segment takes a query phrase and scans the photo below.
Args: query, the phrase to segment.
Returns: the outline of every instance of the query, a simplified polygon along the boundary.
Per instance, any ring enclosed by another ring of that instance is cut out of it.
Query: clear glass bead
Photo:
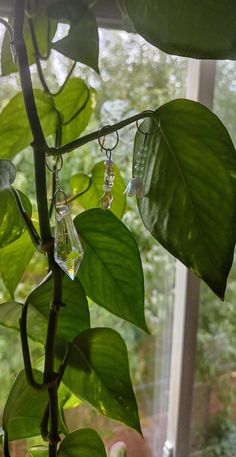
[[[111,193],[112,192],[106,191],[103,195],[100,201],[100,208],[104,210],[110,209],[112,205],[113,199],[113,197]]]
[[[83,256],[83,249],[72,219],[69,207],[66,205],[60,205],[56,206],[55,217],[54,250],[54,256],[55,260],[65,273],[73,280],[75,277],[82,260]]]
[[[128,197],[136,196],[136,197],[140,198],[144,196],[144,184],[142,179],[138,177],[135,177],[129,181],[125,190],[125,194],[126,193]]]

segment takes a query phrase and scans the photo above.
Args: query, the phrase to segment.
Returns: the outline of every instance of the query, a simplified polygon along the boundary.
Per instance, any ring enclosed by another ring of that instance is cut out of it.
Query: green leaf
[[[3,414],[3,429],[7,431],[9,440],[13,440],[22,439],[34,436],[40,435],[40,422],[47,403],[48,398],[47,391],[41,391],[33,389],[28,383],[26,379],[24,370],[22,370],[16,378],[10,392]],[[42,373],[34,369],[34,374],[36,378],[42,380]]]
[[[58,336],[67,342],[73,341],[75,336],[82,331],[90,327],[90,319],[87,300],[82,286],[78,278],[73,281],[66,276],[63,277],[63,295],[62,300],[64,305],[61,309],[58,318],[58,323],[57,330]],[[29,304],[33,307],[46,319],[48,319],[49,311],[49,306],[52,295],[52,281],[48,280],[36,288],[29,296],[27,300]]]
[[[68,359],[68,363],[63,377],[63,381],[76,395],[92,404],[96,408],[104,415],[124,423],[140,432],[140,426],[137,406],[130,379],[127,350],[124,342],[120,335],[112,329],[104,328],[96,328],[85,331],[78,336],[71,347]]]
[[[58,394],[59,402],[61,410],[65,409],[69,409],[74,408],[79,406],[82,402],[78,397],[73,394],[69,388],[65,386],[65,384],[61,382],[58,390]]]
[[[236,219],[236,153],[228,132],[218,118],[205,107],[198,103],[186,100],[175,100],[164,105],[156,111],[156,118],[160,125],[160,129],[156,128],[156,133],[147,135],[145,144],[148,148],[147,158],[144,171],[145,197],[138,201],[140,213],[144,224],[156,239],[170,252],[207,283],[216,294],[222,298],[225,290],[227,277],[232,264],[236,235],[235,229]],[[135,157],[145,136],[138,132],[136,136],[134,152]],[[143,123],[140,129],[145,130],[149,128],[148,123]]]
[[[0,158],[12,158],[19,152],[28,146],[29,146],[32,141],[32,136],[25,110],[22,94],[20,93],[13,97],[0,114],[0,134],[1,138],[0,149]],[[34,92],[39,115],[45,136],[55,133],[58,121],[58,115],[55,110],[53,99],[43,91],[36,89]]]
[[[72,191],[72,197],[74,197],[80,193],[84,192],[88,193],[87,192],[89,188],[92,183],[90,177],[87,175],[82,173],[78,173],[76,174],[71,176],[70,181],[70,187]],[[74,201],[77,201],[77,197],[76,200]],[[81,198],[80,196],[79,199]],[[81,201],[80,199],[79,202]]]
[[[10,244],[14,241],[21,236],[25,229],[25,225],[19,212],[14,195],[10,189],[4,189],[0,191],[0,247],[2,248]],[[32,210],[31,204],[28,198],[22,193],[18,191],[22,202],[26,212],[30,217]]]
[[[0,325],[9,328],[19,331],[19,320],[21,316],[22,308],[22,303],[13,302],[5,302],[0,304]],[[46,319],[43,319],[41,315],[34,309],[28,309],[28,324],[27,333],[30,338],[35,341],[39,342],[44,345],[45,339],[47,327],[47,323]]]
[[[11,185],[14,181],[16,176],[16,171],[15,166],[11,161],[7,160],[1,160],[0,158],[0,191],[11,186]]]
[[[56,107],[61,114],[63,123],[64,123],[62,130],[62,142],[63,144],[71,141],[77,138],[86,128],[95,106],[95,93],[94,89],[88,87],[82,79],[78,78],[71,78],[68,82],[63,90],[58,95],[55,99]]]
[[[91,179],[92,181],[88,191],[76,199],[82,207],[87,210],[87,209],[96,208],[100,206],[100,200],[104,192],[103,190],[105,166],[103,161],[96,164],[93,168],[91,172]],[[111,210],[117,217],[121,219],[124,213],[126,201],[126,198],[124,193],[125,189],[125,184],[123,179],[120,174],[118,167],[114,163],[113,165],[115,176],[114,185],[112,189],[112,194],[114,198]],[[89,177],[83,174],[79,173],[72,176],[70,182],[71,187],[74,195],[75,195],[87,188],[89,184]]]
[[[22,306],[20,303],[14,302],[5,302],[0,304],[0,325],[1,325],[5,327],[17,330],[19,330],[19,320],[21,313]]]
[[[144,315],[144,284],[142,266],[137,244],[132,234],[124,224],[109,211],[104,211],[100,209],[91,209],[77,216],[74,221],[77,230],[82,239],[86,242],[86,247],[82,263],[78,272],[78,275],[85,289],[87,295],[99,305],[107,309],[118,316],[131,322],[143,329],[147,331]]]
[[[74,60],[89,66],[97,72],[99,72],[98,67],[99,42],[98,29],[96,19],[90,8],[84,2],[75,0],[60,1],[53,5],[49,10],[52,16],[58,18],[62,18],[71,24],[69,32],[67,36],[56,42],[52,43],[52,48],[73,60]]]
[[[5,247],[0,250],[0,271],[5,285],[13,298],[14,292],[21,279],[21,278],[35,251],[35,248],[29,236],[26,230],[18,239],[9,245]]]
[[[44,446],[35,446],[28,450],[30,456],[33,457],[48,457],[48,447]]]
[[[79,454],[82,457],[107,457],[104,445],[101,439],[95,430],[91,429],[81,429],[73,432],[66,437],[62,442],[59,449],[58,456],[61,457],[78,457]],[[36,455],[33,457],[40,457],[39,455],[37,456]]]
[[[32,19],[41,55],[46,55],[48,50],[48,32],[49,18],[45,16],[45,12],[41,7],[39,12],[38,10]],[[1,71],[3,76],[7,75],[14,72],[18,72],[18,68],[13,62],[8,33],[6,31],[4,37],[2,46],[1,61]],[[30,31],[28,22],[26,19],[24,27],[24,37],[26,45],[29,62],[30,65],[35,62],[35,52],[32,43]],[[50,39],[52,39],[55,33],[57,26],[57,21],[50,21]],[[13,20],[9,22],[13,25]]]
[[[216,0],[213,5],[211,0],[199,1],[199,2],[179,0],[124,0],[125,5],[127,12],[135,27],[136,31],[152,44],[166,52],[172,54],[203,59],[235,59],[236,55],[236,31],[235,27],[236,5],[235,0],[230,0],[223,2],[220,0]]]

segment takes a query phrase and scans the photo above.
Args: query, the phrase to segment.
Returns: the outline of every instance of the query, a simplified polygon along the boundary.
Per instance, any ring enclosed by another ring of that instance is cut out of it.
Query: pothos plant
[[[7,316],[9,326],[18,328],[18,316],[24,367],[15,379],[5,406],[2,422],[4,456],[10,457],[9,441],[42,435],[46,445],[28,450],[32,456],[105,457],[106,451],[101,439],[93,429],[82,429],[70,433],[63,419],[63,401],[72,393],[93,406],[102,414],[132,427],[141,433],[138,411],[129,373],[126,343],[115,330],[107,328],[91,328],[87,297],[116,315],[147,331],[144,313],[144,288],[142,267],[137,244],[132,234],[120,219],[124,208],[101,209],[96,191],[99,182],[101,194],[104,165],[96,165],[90,177],[79,174],[74,178],[74,193],[85,210],[75,217],[74,224],[83,246],[83,258],[75,279],[71,280],[56,263],[49,200],[46,164],[53,157],[55,166],[72,151],[90,142],[115,132],[136,121],[142,122],[134,140],[133,163],[138,164],[144,148],[141,171],[145,194],[137,200],[141,219],[149,231],[164,247],[207,283],[217,296],[223,299],[236,241],[236,156],[234,146],[226,129],[219,119],[203,105],[189,100],[175,100],[102,129],[80,137],[87,125],[93,109],[94,91],[79,78],[71,77],[77,61],[87,65],[98,71],[98,29],[93,9],[100,1],[78,0],[18,0],[8,3],[10,19],[0,19],[6,28],[1,57],[2,75],[19,72],[22,91],[11,99],[0,115],[0,220],[1,271],[4,282],[12,295],[35,249],[48,258],[48,275],[29,295],[24,303],[7,302],[0,305],[1,321]],[[236,15],[235,2],[229,0],[226,7],[219,1],[215,2],[215,12],[210,1],[197,4],[191,0],[184,7],[179,0],[124,0],[120,7],[133,23],[136,31],[153,44],[167,52],[199,58],[234,58],[236,52],[234,19]],[[30,144],[33,152],[38,225],[33,222],[31,204],[27,196],[13,186],[16,170],[11,159]],[[67,78],[57,93],[50,91],[43,73],[42,60],[50,58],[51,48],[75,61]],[[44,344],[45,352],[42,372],[32,361],[29,343],[30,337]],[[33,90],[29,66],[35,62],[43,89]],[[61,22],[69,24],[68,35],[57,41],[53,40],[57,26]],[[114,185],[114,194],[124,190],[119,171],[115,168],[118,184]],[[11,268],[4,269],[4,256],[12,258]],[[54,193],[56,172],[52,175]],[[56,144],[51,145],[52,136]]]

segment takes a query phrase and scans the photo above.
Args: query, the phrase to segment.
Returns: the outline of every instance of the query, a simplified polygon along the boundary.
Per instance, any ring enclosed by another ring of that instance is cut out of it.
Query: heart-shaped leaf
[[[7,160],[0,160],[0,191],[9,187],[13,184],[14,181],[16,176],[16,171],[15,166],[11,161]]]
[[[91,185],[89,185],[89,177],[83,174],[79,173],[72,176],[70,182],[74,196],[85,189],[89,186],[88,190],[76,200],[85,209],[96,208],[100,206],[100,200],[104,192],[103,188],[104,180],[105,166],[103,161],[96,164],[93,168],[91,172]],[[113,200],[111,210],[117,217],[121,219],[124,213],[126,201],[126,198],[124,193],[125,189],[125,184],[117,166],[114,163],[113,165],[115,176],[114,184],[112,190]]]
[[[23,220],[19,212],[14,195],[10,188],[0,190],[0,247],[2,248],[10,244],[22,235],[26,228]],[[27,214],[31,217],[32,208],[29,199],[22,193],[18,191],[23,205]]]
[[[78,457],[79,454],[82,457],[107,457],[106,451],[103,443],[101,439],[95,430],[91,429],[81,429],[73,432],[66,437],[62,442],[59,449],[58,456],[61,457]],[[34,455],[34,457],[40,457],[40,455]]]
[[[211,0],[206,0],[197,2],[193,1],[184,2],[179,0],[124,0],[124,2],[127,12],[135,27],[136,31],[152,44],[166,52],[172,54],[203,59],[235,59],[236,53],[236,32],[235,27],[236,5],[235,0],[228,0],[227,3],[217,0],[213,5]]]
[[[47,390],[35,390],[29,385],[26,379],[24,370],[22,370],[16,378],[10,392],[3,414],[2,422],[4,431],[7,432],[9,440],[13,440],[22,439],[34,436],[40,435],[40,424],[48,399]],[[34,369],[34,375],[37,379],[42,381],[42,373]]]
[[[61,0],[48,9],[50,16],[65,20],[71,24],[69,32],[67,36],[56,42],[52,43],[52,48],[73,60],[74,60],[89,66],[99,73],[98,66],[99,42],[98,29],[96,19],[91,9],[87,6],[87,2],[74,0],[66,1]]]
[[[32,136],[25,110],[22,93],[20,93],[13,97],[0,114],[0,134],[1,138],[0,149],[0,158],[12,158],[19,152],[28,146],[29,146],[32,141]],[[42,126],[45,136],[55,133],[58,122],[58,114],[55,110],[53,99],[46,93],[38,89],[35,89],[34,93],[38,111]]]
[[[124,224],[109,211],[104,211],[100,209],[91,209],[77,216],[74,221],[77,230],[82,239],[86,242],[86,247],[82,263],[78,272],[78,276],[84,287],[87,295],[99,305],[107,309],[113,313],[133,323],[146,331],[147,329],[144,316],[144,284],[142,266],[137,244],[132,234]]]
[[[124,342],[120,335],[112,329],[104,328],[96,328],[85,331],[77,337],[71,347],[68,359],[68,363],[63,377],[63,381],[76,395],[92,404],[96,408],[104,415],[124,423],[140,432],[140,426],[137,406],[130,379],[127,350]]]
[[[152,234],[163,246],[207,283],[217,295],[222,298],[225,290],[227,277],[232,264],[236,235],[235,227],[236,219],[236,154],[233,144],[227,131],[219,119],[204,106],[196,102],[185,100],[175,100],[164,105],[156,111],[156,127],[150,126],[146,120],[141,128],[144,132],[154,128],[154,133],[145,136],[139,131],[136,136],[134,152],[134,160],[144,141],[148,149],[144,172],[145,197],[138,201],[140,213],[144,224]],[[161,128],[157,127],[158,122]]]

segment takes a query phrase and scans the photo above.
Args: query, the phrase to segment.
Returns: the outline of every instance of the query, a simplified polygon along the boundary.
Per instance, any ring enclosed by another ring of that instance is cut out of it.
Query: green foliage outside
[[[146,152],[144,168],[144,197],[137,202],[141,218],[148,231],[171,253],[199,275],[220,299],[224,297],[227,278],[232,264],[235,241],[236,195],[235,187],[236,161],[234,145],[225,127],[215,115],[198,103],[180,99],[166,103],[166,94],[156,87],[155,67],[151,68],[146,87],[136,89],[124,100],[125,81],[118,97],[118,112],[113,112],[114,100],[108,101],[109,90],[103,92],[104,102],[80,76],[97,79],[84,68],[79,76],[72,76],[58,94],[53,96],[41,74],[44,92],[34,75],[35,90],[32,92],[22,35],[24,1],[19,1],[13,10],[14,38],[23,95],[17,93],[3,108],[0,117],[1,144],[0,148],[1,252],[0,270],[6,289],[0,311],[1,325],[20,331],[25,366],[15,380],[3,412],[4,454],[10,456],[9,441],[41,434],[48,443],[48,448],[30,450],[30,455],[74,455],[80,448],[84,456],[105,457],[105,449],[100,438],[92,429],[81,429],[70,434],[63,420],[63,406],[60,389],[65,385],[69,397],[73,394],[92,405],[102,414],[124,423],[140,432],[140,424],[128,366],[128,357],[125,342],[115,330],[103,327],[90,329],[89,308],[90,301],[147,332],[147,326],[144,315],[144,293],[143,274],[138,245],[144,245],[144,263],[149,264],[149,237],[143,234],[133,238],[138,215],[132,216],[128,204],[124,220],[131,224],[129,230],[121,220],[125,208],[123,172],[131,162],[128,156],[117,155],[116,166],[121,161],[120,172],[116,169],[117,180],[114,186],[115,202],[111,212],[98,209],[103,182],[102,165],[94,146],[89,149],[89,142],[99,138],[99,131],[77,140],[88,124],[97,100],[97,110],[91,122],[91,129],[97,125],[97,119],[109,118],[109,134],[139,119],[143,133],[136,132],[133,153],[133,163],[145,142]],[[45,26],[51,20],[50,41],[56,29],[56,22],[67,22],[70,26],[68,35],[49,45],[66,56],[98,70],[98,36],[96,22],[89,2],[58,2],[45,0],[38,15],[38,2],[27,2],[27,16],[24,35],[31,63],[36,59],[38,73],[42,72],[41,61],[45,54]],[[75,225],[85,250],[84,257],[77,278],[72,282],[66,278],[54,260],[49,218],[55,187],[53,177],[45,167],[45,151],[48,156],[65,154],[61,181],[75,216]],[[187,26],[180,43],[175,40],[179,25],[176,17],[172,35],[166,36],[168,3],[151,2],[143,17],[141,30],[136,13],[143,6],[140,0],[137,11],[130,0],[125,0],[125,7],[137,30],[154,45],[177,54],[211,58],[232,56],[233,52],[226,42],[220,48],[204,14],[204,27],[192,36],[193,41],[189,43],[189,31]],[[229,42],[235,42],[234,29],[231,25],[234,8],[233,1],[227,22],[220,21],[222,11],[215,12],[221,33],[227,32]],[[2,54],[2,71],[5,76],[16,70],[12,61],[9,42],[4,38]],[[156,95],[155,111],[133,114],[146,108],[146,88]],[[153,27],[157,5],[164,15],[163,30],[156,36]],[[32,161],[27,159],[31,154],[29,146],[33,139],[35,170],[36,196],[32,193],[33,184]],[[36,355],[45,357],[44,368],[37,370],[32,363]],[[130,64],[133,71],[140,73],[136,57]],[[159,76],[165,88],[167,77],[161,68]],[[56,77],[51,76],[49,82],[55,95]],[[49,267],[49,274],[42,284],[31,290],[47,273]],[[35,101],[43,131],[34,112]],[[59,429],[65,437],[59,445]],[[203,18],[201,5],[196,17]],[[148,310],[150,314],[154,302],[151,298]],[[106,76],[109,83],[112,79],[112,72]],[[42,253],[48,255],[48,267]],[[14,85],[14,79],[9,75],[9,83]],[[160,54],[155,54],[157,61],[163,58]],[[189,8],[189,18],[195,16]],[[26,118],[24,102],[29,113]],[[15,182],[15,164],[18,175]],[[72,169],[74,176],[68,181]],[[201,32],[204,39],[198,42]]]

